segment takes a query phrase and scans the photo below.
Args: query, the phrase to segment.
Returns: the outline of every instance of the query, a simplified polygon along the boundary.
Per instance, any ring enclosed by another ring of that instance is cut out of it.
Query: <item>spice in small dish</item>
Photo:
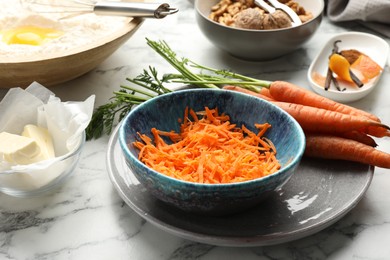
[[[383,69],[382,67],[367,55],[360,51],[355,49],[349,49],[339,50],[337,44],[341,42],[341,40],[336,40],[333,44],[333,49],[328,61],[328,68],[326,76],[321,75],[318,71],[312,71],[312,79],[326,90],[328,90],[333,84],[337,90],[345,92],[346,88],[341,88],[339,83],[343,82],[343,84],[351,87],[351,89],[357,89],[362,87],[380,75]]]

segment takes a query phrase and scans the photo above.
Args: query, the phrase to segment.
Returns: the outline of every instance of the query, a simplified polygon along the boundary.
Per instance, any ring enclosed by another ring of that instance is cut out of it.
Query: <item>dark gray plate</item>
[[[129,206],[143,218],[165,231],[183,238],[199,242],[222,246],[258,246],[278,244],[298,239],[315,233],[333,224],[351,210],[360,200],[368,188],[373,177],[374,167],[355,163],[325,160],[304,159],[294,175],[284,187],[256,207],[238,214],[221,217],[213,217],[190,214],[169,206],[151,196],[137,180],[126,164],[118,140],[118,126],[110,138],[107,156],[107,167],[111,181],[121,197]]]

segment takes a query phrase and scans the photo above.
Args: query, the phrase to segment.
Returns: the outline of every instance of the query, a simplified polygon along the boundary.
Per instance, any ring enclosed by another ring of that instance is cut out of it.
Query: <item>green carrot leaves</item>
[[[100,106],[95,110],[90,123],[86,130],[87,140],[98,138],[104,134],[110,134],[116,123],[123,119],[126,114],[136,105],[156,96],[171,92],[167,85],[172,83],[179,84],[177,83],[185,84],[200,88],[219,88],[228,84],[242,87],[253,91],[258,92],[261,87],[269,87],[272,82],[259,80],[226,70],[219,70],[198,64],[186,58],[178,58],[176,54],[165,41],[154,41],[146,39],[147,43],[153,50],[167,61],[179,74],[172,73],[159,76],[157,70],[153,67],[149,66],[149,68],[133,79],[125,79],[135,86],[120,86],[120,90],[113,93],[114,95],[107,104]],[[190,69],[195,69],[201,72],[195,73]]]

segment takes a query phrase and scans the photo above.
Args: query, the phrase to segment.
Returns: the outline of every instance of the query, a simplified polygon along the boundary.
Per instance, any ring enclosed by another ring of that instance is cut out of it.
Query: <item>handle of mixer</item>
[[[97,2],[94,7],[94,13],[98,15],[128,16],[131,17],[159,18],[163,18],[168,15],[176,13],[178,9],[169,7],[169,4],[164,3],[162,4],[153,3],[129,2]]]

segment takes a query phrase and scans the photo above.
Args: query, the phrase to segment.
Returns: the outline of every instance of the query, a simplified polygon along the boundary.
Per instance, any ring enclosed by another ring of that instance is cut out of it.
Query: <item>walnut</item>
[[[264,17],[263,13],[258,10],[258,9],[253,8],[249,8],[242,11],[235,16],[235,21],[234,26],[238,28],[247,29],[263,29],[263,25]]]
[[[263,28],[266,29],[275,29],[291,27],[292,26],[291,21],[289,17],[285,12],[278,10],[277,9],[274,13],[270,14],[266,14],[264,17]]]
[[[212,13],[216,16],[224,15],[222,14],[225,13],[227,10],[229,5],[225,4],[224,4],[220,6],[219,9],[216,10]]]
[[[289,16],[282,11],[278,10],[271,15],[271,14],[266,13],[255,4],[254,0],[221,0],[211,8],[211,12],[209,16],[210,19],[225,25],[248,29],[273,29],[291,27],[291,22]],[[312,19],[313,15],[293,0],[279,0],[279,2],[283,3],[293,9],[293,11],[297,13],[303,23]]]
[[[237,2],[233,4],[228,7],[227,12],[233,16],[237,14],[241,11],[243,10],[243,5],[241,3]]]
[[[312,19],[313,17],[312,13],[308,12],[307,11],[305,15],[299,15],[299,17],[302,22],[303,23],[304,23]]]

